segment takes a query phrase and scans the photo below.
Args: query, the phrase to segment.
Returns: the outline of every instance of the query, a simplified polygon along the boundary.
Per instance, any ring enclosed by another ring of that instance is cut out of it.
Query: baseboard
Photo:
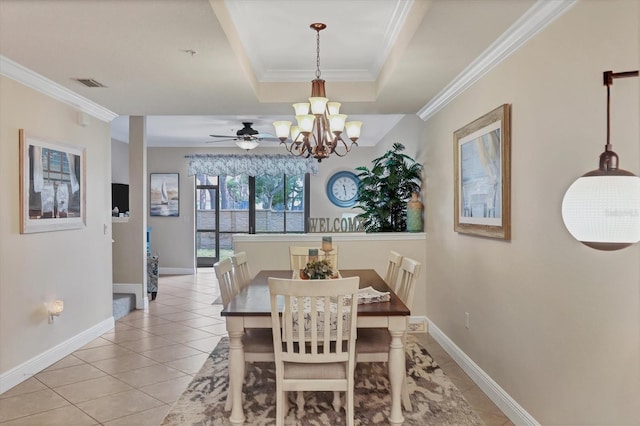
[[[159,274],[162,275],[194,275],[197,271],[193,268],[177,268],[159,267]]]
[[[70,354],[102,335],[106,332],[114,328],[114,318],[110,317],[84,331],[40,354],[4,373],[0,374],[0,394],[5,392]]]
[[[148,295],[144,294],[143,296],[143,288],[141,284],[119,283],[113,283],[113,293],[118,293],[135,294],[135,299],[136,309],[148,309],[148,301],[144,302]]]
[[[478,386],[502,411],[514,424],[523,425],[539,426],[540,424],[485,372],[468,356],[445,334],[429,319],[429,333]]]

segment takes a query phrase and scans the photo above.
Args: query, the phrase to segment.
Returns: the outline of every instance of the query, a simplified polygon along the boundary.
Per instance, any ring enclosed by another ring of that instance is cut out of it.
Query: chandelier
[[[321,79],[320,64],[320,31],[326,28],[325,23],[313,23],[309,27],[316,31],[316,43],[317,49],[315,78],[312,82],[311,96],[308,102],[293,104],[297,125],[293,127],[291,121],[277,121],[273,123],[277,136],[291,154],[298,156],[313,157],[320,162],[334,153],[341,157],[346,155],[357,142],[360,136],[361,121],[346,122],[347,116],[339,113],[341,104],[337,102],[329,102],[325,92],[325,80]],[[350,145],[343,140],[342,136],[345,126]]]

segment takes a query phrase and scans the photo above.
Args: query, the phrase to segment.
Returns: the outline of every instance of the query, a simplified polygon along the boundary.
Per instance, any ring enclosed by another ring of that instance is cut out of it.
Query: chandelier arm
[[[344,145],[345,151],[342,155],[335,147],[333,152],[337,155],[337,156],[342,157],[346,156],[351,150],[354,144],[357,146],[357,144],[353,143],[349,146],[341,137],[337,136],[337,139]],[[337,148],[337,142],[336,144],[336,148]]]

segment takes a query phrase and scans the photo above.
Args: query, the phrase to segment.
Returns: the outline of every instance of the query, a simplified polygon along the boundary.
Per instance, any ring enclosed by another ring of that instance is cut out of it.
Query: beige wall
[[[90,117],[86,128],[77,124],[77,110],[52,99],[5,77],[0,77],[0,180],[4,184],[0,194],[2,210],[0,217],[0,375],[68,340],[90,328],[112,317],[111,274],[110,164],[110,139],[109,124]],[[82,229],[21,235],[19,223],[19,157],[18,128],[23,128],[32,135],[80,147],[86,148],[86,228]],[[57,298],[64,300],[64,313],[49,325],[43,303]]]
[[[575,241],[566,230],[561,219],[561,203],[565,191],[577,177],[597,167],[597,159],[605,144],[605,91],[601,77],[604,70],[624,71],[638,69],[640,4],[635,0],[607,1],[583,0],[426,123],[427,229],[427,316],[530,414],[542,424],[639,424],[639,324],[640,244],[617,252],[598,252]],[[508,242],[453,233],[453,163],[452,132],[503,103],[512,103],[512,240]],[[612,88],[612,142],[624,169],[640,173],[639,81],[635,79],[616,80]],[[470,329],[464,327],[464,312],[470,312]]]

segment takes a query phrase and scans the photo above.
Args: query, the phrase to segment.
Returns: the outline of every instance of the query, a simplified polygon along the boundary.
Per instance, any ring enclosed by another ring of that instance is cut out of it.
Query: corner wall
[[[593,250],[575,241],[564,227],[561,216],[562,197],[572,181],[597,166],[598,156],[605,144],[606,91],[602,83],[603,70],[625,71],[639,69],[639,3],[634,0],[581,1],[428,121],[425,126],[427,215],[427,317],[541,424],[639,424],[639,326],[640,244],[614,253]],[[454,233],[453,226],[453,132],[503,103],[512,103],[512,218],[512,238],[509,242]],[[612,142],[624,168],[640,174],[639,79],[616,80],[612,88]],[[464,328],[465,311],[470,313],[470,329]]]
[[[91,333],[112,324],[110,182],[110,137],[109,124],[91,117],[88,126],[82,127],[77,122],[77,110],[0,75],[0,182],[4,183],[0,195],[0,305],[0,392],[35,373],[30,367],[46,367],[48,363],[57,361],[56,356],[64,356],[66,349],[75,350],[74,344],[81,344]],[[86,228],[62,231],[20,235],[19,192],[19,150],[18,131],[20,127],[33,136],[86,148]],[[44,302],[62,298],[64,302],[64,313],[49,325]]]

